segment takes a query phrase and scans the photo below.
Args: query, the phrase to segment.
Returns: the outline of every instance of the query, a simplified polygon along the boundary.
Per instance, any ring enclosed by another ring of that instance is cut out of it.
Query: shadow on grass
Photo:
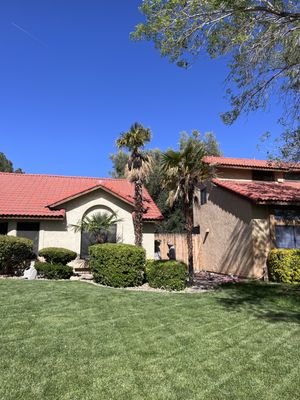
[[[287,322],[300,323],[300,286],[257,282],[248,282],[246,283],[234,283],[224,284],[220,287],[223,289],[220,293],[221,295],[218,300],[227,310],[253,312],[258,318],[262,318],[270,322]]]

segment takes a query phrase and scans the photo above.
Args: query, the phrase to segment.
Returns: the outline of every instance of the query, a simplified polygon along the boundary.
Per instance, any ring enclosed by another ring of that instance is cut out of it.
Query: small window
[[[199,235],[200,233],[200,226],[198,225],[196,226],[194,226],[192,232],[194,234]]]
[[[284,179],[290,181],[300,181],[300,172],[288,172],[284,173]]]
[[[8,232],[8,223],[6,222],[1,222],[0,225],[0,234],[2,235],[6,235]]]
[[[252,180],[257,181],[273,181],[275,180],[274,173],[273,171],[255,170],[253,170],[252,173]]]
[[[207,190],[206,188],[202,188],[200,193],[201,195],[201,205],[203,205],[207,203]]]
[[[275,219],[281,221],[287,220],[292,221],[299,221],[300,219],[300,208],[283,208],[279,209],[275,209],[274,211]]]
[[[279,248],[300,248],[300,226],[276,225],[275,229],[276,237],[276,247]]]
[[[17,231],[39,231],[40,227],[40,224],[37,222],[18,222],[17,225]]]

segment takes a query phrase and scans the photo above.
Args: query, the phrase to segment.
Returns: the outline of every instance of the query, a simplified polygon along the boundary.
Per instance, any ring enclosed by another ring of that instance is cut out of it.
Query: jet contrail
[[[33,35],[25,29],[20,26],[17,24],[13,22],[11,24],[16,28],[27,35],[29,37],[33,40],[39,43],[44,46],[46,46],[46,44],[35,36]]]

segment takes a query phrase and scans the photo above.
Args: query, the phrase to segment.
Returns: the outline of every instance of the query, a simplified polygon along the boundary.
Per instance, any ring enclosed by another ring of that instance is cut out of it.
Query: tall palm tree
[[[127,167],[125,173],[128,180],[134,184],[134,188],[135,194],[134,198],[135,204],[135,209],[133,215],[133,219],[135,238],[135,244],[138,246],[142,246],[143,234],[143,197],[142,193],[143,189],[143,184],[147,179],[151,170],[151,159],[142,150],[146,143],[150,142],[151,136],[151,130],[136,122],[130,128],[128,132],[122,133],[116,143],[118,148],[126,148],[130,153]]]
[[[162,154],[162,172],[164,176],[163,181],[163,186],[169,190],[169,194],[167,202],[171,207],[175,201],[181,202],[184,215],[185,222],[188,256],[189,278],[191,284],[194,276],[193,255],[193,242],[192,238],[193,224],[193,208],[195,188],[199,186],[203,182],[209,179],[211,175],[210,167],[203,162],[203,158],[206,154],[205,144],[200,140],[196,140],[194,137],[190,137],[184,144],[178,152],[171,149]]]
[[[93,214],[90,216],[86,216],[81,219],[76,225],[72,225],[73,230],[76,232],[87,232],[91,234],[95,239],[96,243],[104,243],[111,227],[115,224],[121,221],[121,219],[118,219],[116,213],[106,213],[108,212],[102,213],[98,212]]]

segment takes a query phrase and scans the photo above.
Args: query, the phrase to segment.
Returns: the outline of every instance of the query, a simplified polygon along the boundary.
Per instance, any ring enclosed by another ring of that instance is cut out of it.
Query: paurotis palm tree
[[[130,154],[128,163],[126,169],[125,174],[128,180],[134,184],[134,188],[135,194],[134,198],[135,204],[135,209],[133,215],[133,219],[135,238],[135,244],[138,246],[142,246],[143,232],[143,211],[144,213],[143,204],[143,183],[146,181],[151,170],[151,159],[142,150],[146,143],[150,142],[151,136],[151,130],[138,123],[134,123],[130,128],[129,131],[122,134],[116,143],[118,148],[126,148]]]
[[[104,243],[107,235],[111,227],[115,224],[121,221],[121,219],[118,219],[116,213],[110,213],[104,212],[106,213],[97,212],[90,216],[86,216],[81,219],[76,225],[72,225],[73,230],[76,232],[87,232],[94,236],[96,243]]]
[[[193,208],[195,188],[199,186],[203,182],[209,179],[211,175],[210,167],[203,162],[203,157],[206,156],[206,150],[203,142],[194,138],[189,138],[184,145],[179,151],[169,150],[162,154],[162,173],[164,174],[163,185],[169,190],[168,203],[171,207],[175,201],[179,201],[182,205],[185,221],[188,255],[189,280],[192,284],[194,275],[193,258],[193,241],[192,237],[193,225]]]

